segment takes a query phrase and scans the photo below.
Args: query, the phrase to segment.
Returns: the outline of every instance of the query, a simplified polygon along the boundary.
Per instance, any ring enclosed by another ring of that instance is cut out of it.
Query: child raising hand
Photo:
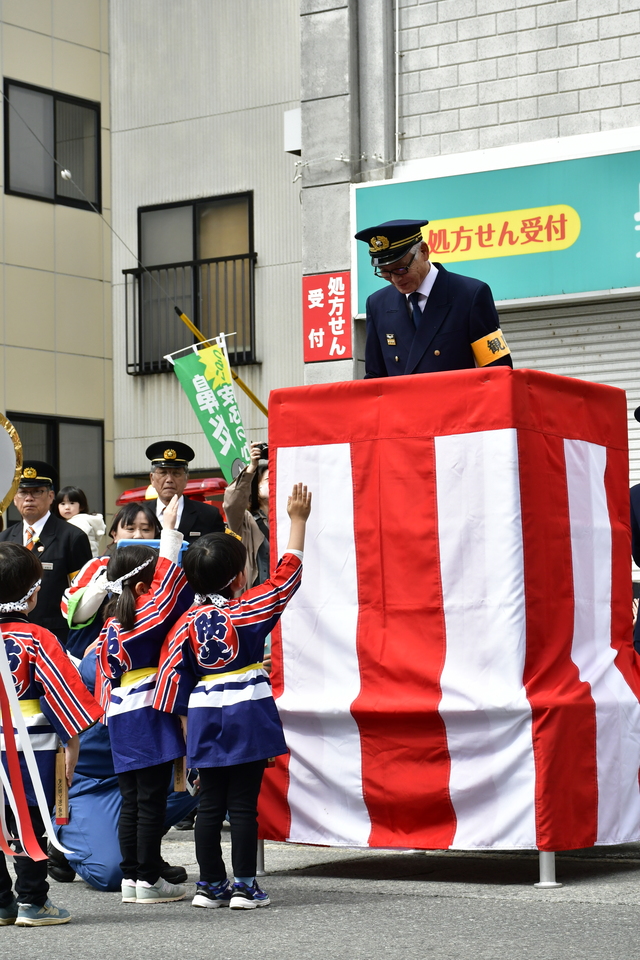
[[[295,484],[287,504],[291,525],[288,545],[272,577],[233,600],[233,594],[245,588],[246,548],[234,533],[204,535],[189,547],[183,561],[184,574],[196,594],[194,607],[172,628],[161,654],[154,707],[187,717],[187,763],[198,768],[200,776],[200,800],[195,829],[196,854],[201,874],[192,904],[197,907],[247,909],[269,905],[269,896],[256,884],[257,830],[257,802],[267,758],[288,753],[267,672],[262,663],[265,637],[270,633],[301,582],[302,562],[306,523],[311,509],[311,495],[303,484]],[[220,846],[221,826],[228,810],[231,828],[233,885],[229,882]]]

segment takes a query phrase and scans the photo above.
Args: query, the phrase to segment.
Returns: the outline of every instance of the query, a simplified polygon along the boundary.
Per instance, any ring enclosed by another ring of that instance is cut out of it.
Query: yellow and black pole
[[[248,386],[244,382],[234,370],[230,368],[231,375],[233,379],[243,391],[265,416],[268,417],[268,413],[267,409]],[[207,342],[206,339],[185,313],[184,314],[177,305],[173,308],[181,320],[198,340],[202,342]]]

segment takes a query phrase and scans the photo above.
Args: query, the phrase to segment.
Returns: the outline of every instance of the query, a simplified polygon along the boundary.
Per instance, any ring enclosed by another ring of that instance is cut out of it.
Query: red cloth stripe
[[[592,846],[596,839],[598,806],[595,705],[588,684],[580,680],[578,669],[571,659],[574,619],[572,564],[568,498],[563,439],[530,431],[518,431],[526,603],[527,642],[524,681],[532,711],[534,759],[536,772],[536,827],[538,849],[552,851]]]
[[[361,733],[363,793],[372,823],[369,845],[445,848],[451,844],[457,827],[449,792],[450,762],[444,724],[438,711],[441,695],[439,680],[445,657],[445,634],[438,555],[434,547],[438,540],[435,481],[435,457],[433,440],[408,440],[353,444],[354,519],[359,603],[357,645],[362,687],[351,709]],[[407,515],[411,515],[411,529],[407,528]]]
[[[0,721],[4,737],[9,780],[14,796],[18,817],[24,852],[34,861],[47,860],[47,853],[42,850],[34,832],[29,811],[19,759],[8,697],[4,684],[0,679]]]

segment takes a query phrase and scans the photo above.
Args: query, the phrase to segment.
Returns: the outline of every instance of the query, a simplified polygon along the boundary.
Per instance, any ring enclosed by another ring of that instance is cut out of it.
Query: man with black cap
[[[39,460],[26,460],[23,465],[19,486],[13,502],[23,521],[16,523],[0,534],[0,540],[18,543],[35,552],[43,566],[43,577],[36,607],[29,615],[29,620],[50,630],[64,645],[68,634],[68,626],[60,610],[61,599],[72,578],[92,557],[91,547],[85,532],[49,512],[55,496],[57,473],[51,465]]]
[[[224,532],[225,526],[217,507],[183,496],[189,477],[189,463],[194,459],[195,454],[191,447],[179,441],[159,441],[150,444],[145,453],[151,462],[150,482],[158,494],[156,512],[159,519],[174,495],[179,497],[176,528],[181,532],[189,544],[202,535],[217,532]]]
[[[389,282],[389,286],[372,294],[367,300],[366,317],[365,378],[370,378],[463,369],[489,365],[512,365],[509,348],[499,327],[499,320],[490,288],[483,282],[447,271],[441,264],[429,262],[429,249],[420,229],[428,224],[428,220],[393,220],[359,231],[355,238],[367,243],[375,275]]]

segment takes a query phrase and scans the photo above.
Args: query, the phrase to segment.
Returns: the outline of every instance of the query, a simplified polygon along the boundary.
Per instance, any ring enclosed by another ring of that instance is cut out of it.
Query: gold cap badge
[[[163,455],[165,460],[172,460],[176,459],[177,455],[175,450],[171,448],[165,450]]]
[[[376,236],[371,238],[370,243],[370,249],[374,252],[378,252],[384,250],[388,248],[390,244],[388,238],[381,236]]]
[[[26,467],[23,472],[23,477],[26,479],[33,479],[37,477],[37,470],[32,467]]]

